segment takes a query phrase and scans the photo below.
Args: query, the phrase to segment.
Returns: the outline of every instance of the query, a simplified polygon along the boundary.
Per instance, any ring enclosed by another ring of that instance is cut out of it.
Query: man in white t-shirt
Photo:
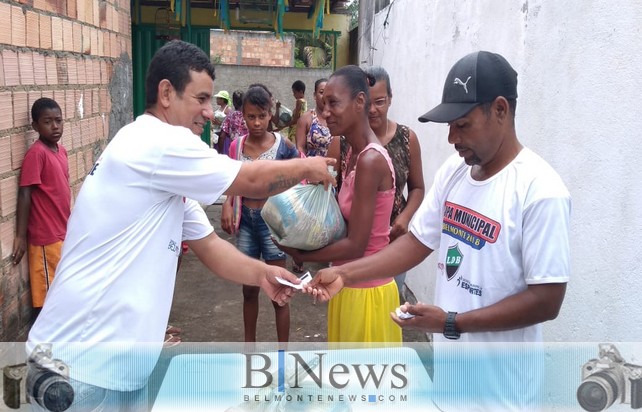
[[[211,100],[213,90],[214,68],[206,54],[195,46],[181,41],[172,41],[161,48],[150,62],[146,82],[146,111],[132,123],[122,128],[108,145],[87,176],[74,205],[58,270],[40,316],[30,331],[27,346],[30,356],[29,380],[34,409],[64,410],[73,401],[70,410],[149,410],[145,386],[159,356],[171,307],[178,258],[183,240],[211,271],[226,279],[263,288],[271,299],[281,304],[288,301],[294,291],[276,282],[276,276],[298,283],[298,278],[284,269],[247,257],[228,242],[217,236],[199,203],[211,204],[223,194],[263,198],[280,192],[303,180],[335,182],[327,169],[333,160],[317,158],[241,163],[210,149],[198,136],[213,115]],[[70,387],[61,385],[69,390],[49,390],[37,380],[45,375],[50,358],[58,358],[68,366]],[[42,344],[51,344],[50,351]]]
[[[514,123],[517,93],[517,74],[505,59],[497,54],[481,51],[464,56],[451,69],[446,80],[441,104],[418,119],[423,122],[430,121],[449,124],[448,140],[457,152],[438,170],[432,187],[415,215],[408,233],[377,254],[342,266],[321,270],[306,290],[326,301],[344,286],[405,271],[419,264],[434,250],[438,250],[435,299],[434,304],[406,304],[402,309],[416,317],[404,320],[393,314],[393,318],[400,326],[432,332],[435,344],[435,402],[446,410],[532,410],[538,408],[541,366],[538,348],[523,343],[542,341],[541,323],[558,317],[570,272],[569,242],[570,194],[557,173],[540,157],[518,141]],[[445,342],[476,342],[472,345],[446,345]],[[523,344],[495,346],[497,342],[518,342]]]

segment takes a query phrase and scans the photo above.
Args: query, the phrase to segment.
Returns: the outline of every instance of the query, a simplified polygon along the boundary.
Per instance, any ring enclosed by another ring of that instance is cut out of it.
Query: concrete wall
[[[27,149],[38,137],[31,129],[30,109],[33,102],[43,96],[55,99],[61,107],[65,121],[65,129],[61,143],[68,149],[70,181],[74,198],[84,178],[109,137],[132,117],[130,5],[128,0],[51,0],[15,1],[0,0],[0,281],[0,341],[20,340],[23,336],[31,317],[31,300],[26,256],[15,268],[10,262],[15,230],[16,197],[22,160]]]
[[[305,97],[308,103],[308,107],[313,108],[315,104],[313,100],[314,83],[318,78],[327,77],[333,72],[329,69],[306,69],[275,67],[243,66],[229,65],[217,65],[216,70],[215,91],[223,90],[227,90],[231,95],[233,91],[239,89],[245,91],[250,84],[255,83],[262,83],[266,85],[277,99],[290,109],[294,108],[295,100],[292,94],[291,87],[292,83],[297,80],[302,80],[306,85]]]
[[[362,52],[362,58],[383,66],[390,72],[394,96],[390,116],[412,127],[420,137],[426,181],[430,185],[436,169],[453,150],[447,143],[447,125],[417,123],[417,117],[440,102],[445,76],[454,62],[469,52],[484,49],[502,53],[519,73],[517,119],[518,136],[522,142],[543,156],[562,176],[574,198],[571,233],[572,276],[560,317],[545,325],[545,338],[554,341],[642,341],[642,305],[638,302],[642,274],[640,259],[642,247],[637,235],[642,225],[642,170],[636,166],[642,121],[639,110],[640,68],[642,64],[642,43],[640,39],[642,4],[633,0],[565,3],[545,1],[498,2],[490,0],[406,0],[393,2],[391,10],[384,9],[371,20],[363,15],[359,25],[372,23],[372,45]],[[436,262],[430,258],[408,275],[408,283],[421,300],[431,300]]]

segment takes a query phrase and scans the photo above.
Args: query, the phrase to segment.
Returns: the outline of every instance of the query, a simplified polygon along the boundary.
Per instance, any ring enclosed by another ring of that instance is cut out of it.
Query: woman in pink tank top
[[[370,102],[368,89],[376,81],[357,66],[346,66],[334,72],[326,85],[323,98],[325,103],[323,114],[332,135],[343,135],[351,147],[343,173],[343,183],[338,197],[341,210],[348,227],[347,237],[315,251],[304,251],[280,247],[298,261],[319,262],[331,262],[336,266],[377,252],[389,244],[390,219],[395,193],[394,171],[390,158],[369,125],[368,112]],[[398,289],[392,277],[381,280],[372,281],[346,287],[330,301],[328,308],[328,342],[377,342],[400,343],[402,338],[401,328],[392,321],[389,314],[398,306]]]

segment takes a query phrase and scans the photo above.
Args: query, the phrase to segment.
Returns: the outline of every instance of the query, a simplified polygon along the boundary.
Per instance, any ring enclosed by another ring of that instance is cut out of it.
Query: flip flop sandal
[[[301,265],[298,264],[294,261],[292,261],[292,272],[297,273],[303,273],[304,269],[303,267],[303,263],[299,264]]]
[[[167,348],[175,346],[181,343],[182,341],[180,337],[171,334],[167,334],[166,333],[164,342],[163,347]]]

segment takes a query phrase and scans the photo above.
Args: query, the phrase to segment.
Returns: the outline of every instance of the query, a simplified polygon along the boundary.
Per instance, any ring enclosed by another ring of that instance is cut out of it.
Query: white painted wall
[[[370,50],[362,50],[374,64],[384,66],[390,73],[394,96],[390,116],[414,129],[420,137],[426,182],[430,185],[436,169],[453,150],[447,143],[447,125],[421,124],[416,118],[440,102],[445,77],[453,63],[467,53],[481,49],[497,52],[505,56],[518,72],[517,132],[521,142],[547,159],[563,178],[574,197],[571,234],[572,276],[560,317],[545,325],[545,337],[550,341],[642,341],[641,259],[642,255],[642,155],[640,135],[642,131],[642,4],[638,0],[557,2],[553,1],[441,0],[397,0],[374,17]],[[408,284],[421,301],[431,301],[436,263],[430,258],[409,274]]]

